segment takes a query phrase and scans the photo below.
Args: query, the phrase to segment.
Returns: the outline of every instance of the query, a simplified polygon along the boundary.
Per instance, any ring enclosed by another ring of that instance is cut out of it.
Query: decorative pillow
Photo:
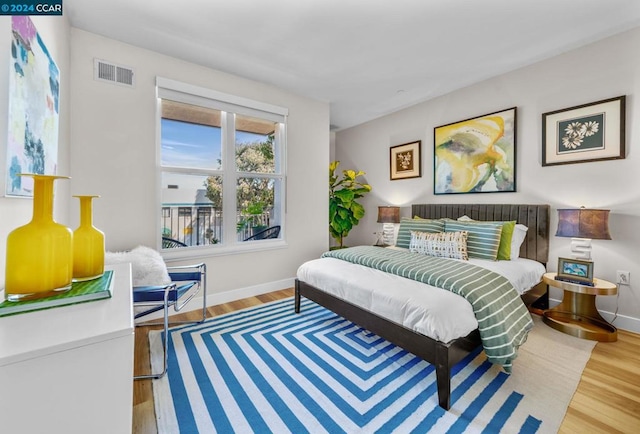
[[[499,248],[502,229],[502,223],[468,222],[453,221],[449,220],[445,222],[445,231],[448,232],[468,231],[467,244],[468,256],[472,258],[496,260]]]
[[[476,221],[465,215],[459,218],[458,217],[458,221],[465,222],[472,222],[489,223],[502,224],[502,229],[499,248],[497,258],[499,260],[511,260],[511,245],[514,228],[516,224],[516,220],[510,221]]]
[[[527,230],[528,232],[528,227],[524,225],[520,224],[516,224],[514,228],[511,244],[511,253],[510,257],[512,260],[519,258],[520,250],[522,244],[526,236]]]
[[[167,284],[171,282],[166,265],[160,254],[155,250],[145,246],[138,246],[130,251],[124,252],[105,252],[105,265],[125,263],[131,263],[132,275],[132,286],[163,285]]]
[[[430,256],[466,260],[468,260],[467,247],[467,231],[455,232],[450,232],[430,233],[415,231],[411,231],[410,251]]]
[[[435,233],[444,232],[444,221],[437,219],[416,219],[402,218],[401,220],[396,242],[396,247],[409,248],[411,237],[411,231],[417,231],[431,233]]]

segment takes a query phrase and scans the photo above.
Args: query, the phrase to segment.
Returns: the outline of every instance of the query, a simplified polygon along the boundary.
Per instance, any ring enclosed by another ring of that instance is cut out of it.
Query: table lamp
[[[400,208],[396,206],[378,206],[378,216],[377,223],[383,223],[383,245],[387,246],[395,243],[393,242],[394,236],[394,224],[400,223]]]
[[[608,225],[609,210],[593,209],[589,209],[582,207],[578,209],[558,209],[558,225],[556,236],[572,238],[571,247],[573,259],[591,260],[591,239],[600,239],[611,240]]]

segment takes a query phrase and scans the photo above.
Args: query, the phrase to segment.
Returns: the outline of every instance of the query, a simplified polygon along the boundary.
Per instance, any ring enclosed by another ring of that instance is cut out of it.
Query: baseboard
[[[210,306],[231,302],[245,298],[285,289],[294,287],[295,278],[289,278],[267,283],[233,290],[224,292],[211,294],[207,296],[207,305]],[[198,306],[202,303],[202,299],[199,300]]]
[[[618,329],[640,334],[640,319],[635,318],[618,314],[614,321],[614,313],[600,311],[600,313],[606,320],[614,325]]]
[[[252,286],[219,293],[207,294],[207,306],[213,306],[263,294],[293,287],[295,278],[289,278]],[[195,296],[188,304],[182,308],[180,312],[176,312],[171,309],[170,316],[179,314],[185,312],[201,309],[203,302],[203,296]],[[144,322],[162,318],[162,311],[142,317],[139,321]]]
[[[614,312],[610,312],[602,310],[597,310],[603,318],[614,325],[618,329],[640,334],[640,319],[628,316],[618,314],[617,317]],[[550,298],[550,306],[552,307],[561,302],[561,300]]]

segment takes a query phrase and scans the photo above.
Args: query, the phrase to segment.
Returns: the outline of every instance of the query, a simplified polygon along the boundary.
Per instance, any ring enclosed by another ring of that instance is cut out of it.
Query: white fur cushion
[[[132,286],[161,285],[167,284],[171,282],[166,265],[160,254],[155,250],[145,246],[139,246],[127,252],[105,252],[105,265],[110,265],[124,263],[131,263],[132,273]]]

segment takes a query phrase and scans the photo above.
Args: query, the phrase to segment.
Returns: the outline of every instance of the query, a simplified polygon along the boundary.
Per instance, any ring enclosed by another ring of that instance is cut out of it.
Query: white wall
[[[11,16],[1,16],[0,21],[0,82],[0,178],[0,189],[0,288],[4,287],[6,259],[6,238],[12,230],[29,222],[32,215],[32,199],[4,197],[4,179],[6,175],[6,155],[8,110],[9,74],[10,69]],[[32,16],[31,19],[59,69],[60,73],[59,139],[58,156],[58,175],[69,175],[70,171],[69,160],[70,124],[69,75],[69,36],[70,28],[67,18],[63,16]],[[69,225],[70,183],[66,180],[59,180],[55,186],[54,219],[60,223]]]
[[[615,282],[615,270],[630,270],[632,284],[621,288],[619,297],[597,297],[597,304],[604,316],[610,318],[617,308],[619,317],[615,323],[618,327],[640,331],[640,189],[637,184],[640,159],[637,147],[640,136],[640,98],[640,57],[636,54],[640,43],[640,29],[636,29],[513,72],[505,74],[336,134],[336,158],[342,162],[341,167],[363,170],[374,191],[363,201],[368,213],[348,237],[347,244],[371,244],[376,240],[372,233],[381,229],[376,222],[377,205],[391,204],[402,206],[402,216],[409,216],[409,205],[416,203],[549,203],[552,209],[550,256],[547,269],[556,271],[558,256],[569,256],[570,240],[553,236],[557,226],[557,208],[584,206],[611,210],[610,227],[613,241],[593,240],[593,256],[596,277]],[[433,129],[438,126],[508,108],[517,105],[517,193],[433,195]],[[626,159],[609,161],[541,167],[541,114],[547,112],[614,97],[626,94]],[[415,140],[422,140],[422,178],[389,181],[389,147]],[[561,299],[560,291],[552,289],[552,298]]]
[[[213,295],[238,289],[259,286],[292,278],[302,261],[316,257],[327,248],[326,226],[327,204],[326,168],[329,161],[329,105],[297,96],[270,86],[212,70],[73,28],[71,32],[72,103],[71,146],[72,190],[74,194],[97,194],[102,196],[94,201],[94,224],[105,232],[107,250],[128,249],[140,244],[156,247],[159,208],[156,202],[156,126],[155,79],[160,76],[288,108],[287,180],[286,249],[203,258],[208,265],[209,283],[208,293]],[[93,63],[94,57],[130,67],[135,70],[136,84],[133,89],[93,80]]]

